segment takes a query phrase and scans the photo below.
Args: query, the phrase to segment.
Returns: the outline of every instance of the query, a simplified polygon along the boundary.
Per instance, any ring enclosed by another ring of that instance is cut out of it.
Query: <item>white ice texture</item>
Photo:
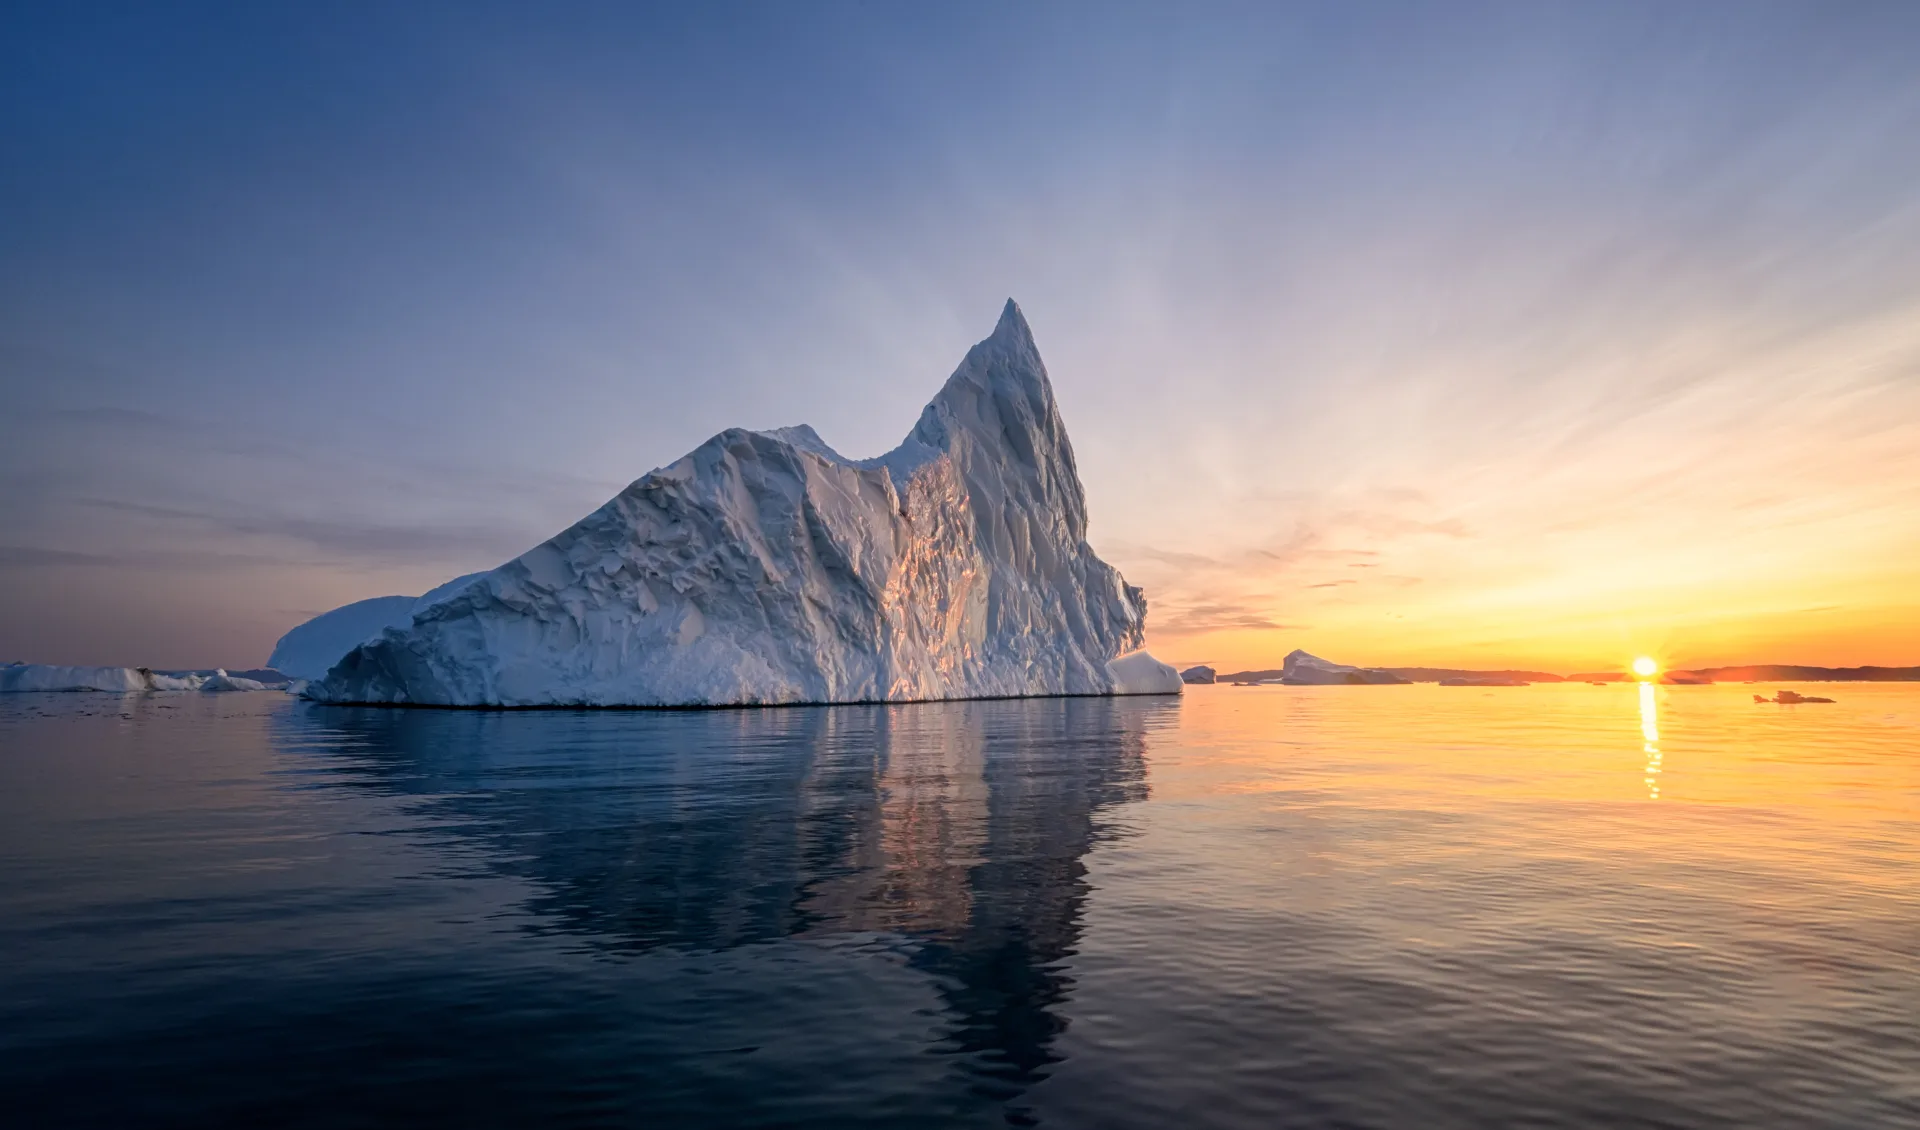
[[[1158,660],[1145,651],[1137,651],[1110,661],[1106,669],[1113,682],[1112,693],[1123,695],[1162,694],[1183,694],[1184,680],[1175,668]]]
[[[277,643],[266,665],[294,679],[317,680],[356,647],[377,637],[388,628],[405,628],[411,624],[414,613],[486,574],[472,573],[444,584],[419,597],[391,596],[370,598],[331,610],[288,631]]]
[[[1179,693],[1179,676],[1149,656],[1121,658],[1141,647],[1146,599],[1088,547],[1085,497],[1047,375],[1020,309],[1009,301],[992,336],[975,346],[899,447],[877,459],[847,460],[806,427],[724,431],[678,461],[645,476],[568,530],[362,641],[303,693],[320,701],[478,706],[675,706],[895,701],[1074,694]]]
[[[366,599],[337,608],[305,622],[287,632],[276,644],[266,665],[293,678],[313,680],[323,677],[329,669],[355,647],[374,638],[390,627],[404,627],[410,623],[416,598],[404,596],[385,596]]]
[[[267,685],[259,681],[229,675],[224,669],[218,669],[211,674],[205,677],[198,689],[204,692],[247,691],[259,691],[268,689]]]

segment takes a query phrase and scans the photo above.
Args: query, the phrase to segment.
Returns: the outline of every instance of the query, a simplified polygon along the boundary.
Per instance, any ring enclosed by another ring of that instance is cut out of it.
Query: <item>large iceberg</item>
[[[993,334],[973,348],[900,446],[876,459],[848,460],[805,425],[764,432],[728,429],[669,466],[647,474],[578,524],[493,571],[472,579],[351,651],[303,693],[324,702],[483,706],[651,706],[863,702],[1077,694],[1179,693],[1178,673],[1141,653],[1146,599],[1088,547],[1085,497],[1048,378],[1025,319],[1010,300]]]

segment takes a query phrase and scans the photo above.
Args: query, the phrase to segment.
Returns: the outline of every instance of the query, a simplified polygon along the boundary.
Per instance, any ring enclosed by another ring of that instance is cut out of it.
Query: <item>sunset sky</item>
[[[891,448],[1010,295],[1022,304],[1050,370],[1089,496],[1093,545],[1149,594],[1149,646],[1168,661],[1268,667],[1297,646],[1345,663],[1594,669],[1648,653],[1668,663],[1920,664],[1920,4],[1046,5],[685,7],[663,16],[628,5],[9,6],[0,28],[0,660],[181,666],[257,664],[294,623],[348,600],[425,588],[516,555],[724,427],[808,423],[850,456]]]

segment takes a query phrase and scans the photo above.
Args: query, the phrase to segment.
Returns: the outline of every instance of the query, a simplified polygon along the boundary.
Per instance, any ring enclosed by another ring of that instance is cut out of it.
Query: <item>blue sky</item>
[[[1895,654],[1916,627],[1920,435],[1920,6],[1608,3],[1584,5],[912,6],[14,5],[0,24],[0,658],[177,665],[257,663],[287,626],[347,599],[409,591],[513,556],[723,427],[809,423],[849,455],[889,448],[1010,295],[1022,303],[1047,358],[1089,492],[1094,545],[1148,590],[1156,651],[1233,663],[1306,645],[1351,661],[1593,662],[1629,645],[1695,660],[1920,661]]]

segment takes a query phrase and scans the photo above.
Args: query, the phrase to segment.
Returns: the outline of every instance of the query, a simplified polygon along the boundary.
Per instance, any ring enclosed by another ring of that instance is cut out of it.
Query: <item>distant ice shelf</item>
[[[154,691],[199,691],[204,692],[257,691],[271,689],[265,682],[230,675],[222,668],[209,674],[157,672],[147,668],[70,666],[23,663],[0,664],[0,693],[73,692],[140,693]]]
[[[875,459],[846,459],[806,426],[722,432],[678,461],[642,477],[582,521],[494,571],[454,581],[403,610],[397,597],[346,606],[293,630],[276,649],[273,666],[308,681],[303,694],[325,702],[465,706],[674,706],[897,701],[1045,695],[1178,694],[1179,673],[1142,652],[1145,597],[1089,548],[1085,497],[1048,377],[1021,311],[1009,300],[993,334],[972,349],[899,447]]]
[[[1296,648],[1283,659],[1283,683],[1294,685],[1363,684],[1405,684],[1410,681],[1385,670],[1357,667],[1331,662]]]

